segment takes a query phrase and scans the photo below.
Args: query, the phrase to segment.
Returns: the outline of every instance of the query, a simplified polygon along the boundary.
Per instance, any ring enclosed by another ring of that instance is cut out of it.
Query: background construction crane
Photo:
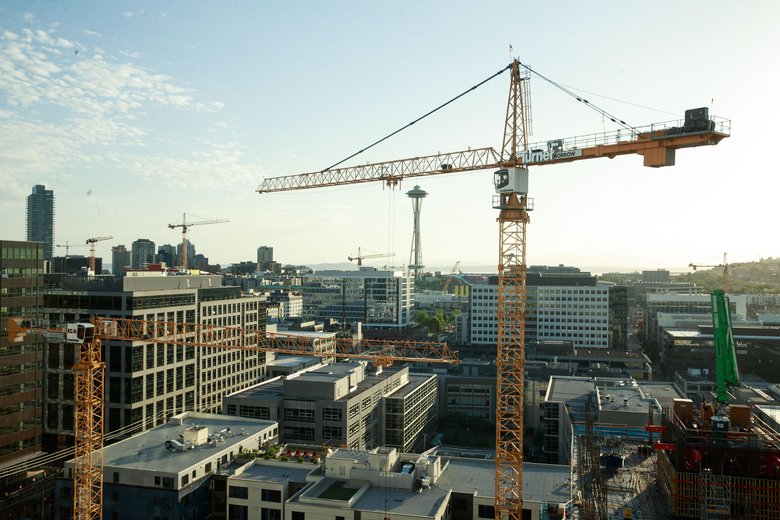
[[[494,173],[495,196],[493,207],[499,210],[499,236],[497,341],[495,519],[522,519],[522,493],[524,362],[526,274],[526,228],[533,205],[528,196],[528,166],[553,164],[602,157],[613,158],[619,155],[636,154],[643,156],[645,167],[674,166],[676,149],[717,144],[730,134],[730,121],[710,117],[707,108],[686,110],[684,122],[655,123],[646,128],[634,128],[583,99],[516,60],[477,86],[510,70],[510,85],[501,153],[490,147],[339,168],[339,163],[319,171],[264,179],[257,191],[261,193],[304,189],[379,181],[393,187],[406,178],[446,174],[485,169],[499,170]],[[528,135],[530,126],[528,81],[534,73],[624,128],[614,132],[605,132],[583,138],[557,139],[528,146]],[[418,122],[420,118],[403,128]]]
[[[362,260],[366,259],[391,257],[395,255],[388,253],[377,254],[363,255],[361,253],[361,249],[362,248],[358,247],[358,252],[357,256],[353,257],[349,256],[348,259],[350,261],[357,261],[357,266],[360,267],[362,266]]]
[[[89,269],[91,273],[94,273],[96,264],[95,255],[95,244],[99,241],[109,240],[113,238],[113,236],[102,236],[98,237],[88,238],[86,241],[86,245],[89,245],[90,249]]]
[[[281,334],[265,334],[261,331],[239,326],[224,326],[104,317],[92,317],[89,322],[67,324],[63,327],[51,327],[37,324],[21,318],[8,318],[7,333],[10,342],[19,342],[25,334],[40,333],[48,340],[78,345],[78,361],[74,368],[75,373],[74,518],[78,520],[100,519],[102,515],[104,416],[103,408],[105,365],[101,357],[101,343],[105,340],[138,341],[195,347],[250,350],[300,355],[315,355],[331,358],[367,359],[378,366],[388,366],[396,362],[460,363],[457,355],[444,344],[433,342],[422,342],[371,340],[356,341],[351,338],[331,338],[321,339]]]
[[[187,222],[186,217],[186,213],[183,213],[182,224],[168,224],[169,229],[174,229],[178,227],[182,227],[181,261],[181,266],[185,273],[188,268],[188,243],[187,234],[189,227],[199,225],[223,223],[229,222],[229,219],[222,219],[204,220],[193,222]]]
[[[724,292],[728,293],[730,288],[729,283],[729,269],[743,264],[737,263],[729,264],[727,260],[727,254],[728,253],[724,252],[723,257],[723,263],[716,265],[688,264],[694,271],[700,268],[722,268],[722,288]]]
[[[74,248],[87,247],[87,244],[71,244],[67,241],[66,240],[65,244],[57,244],[54,246],[59,247],[64,247],[65,249],[65,255],[66,259],[69,255],[69,252],[70,248]]]
[[[454,278],[455,275],[458,270],[460,263],[459,259],[454,266],[448,277],[445,282],[442,291],[443,293],[447,293],[449,286]]]

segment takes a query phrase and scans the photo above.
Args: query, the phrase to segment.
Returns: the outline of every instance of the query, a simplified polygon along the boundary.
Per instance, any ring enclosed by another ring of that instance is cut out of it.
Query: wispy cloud
[[[225,105],[219,101],[199,100],[192,89],[180,86],[170,77],[124,61],[122,57],[138,60],[141,55],[134,51],[120,51],[116,57],[99,48],[61,37],[53,30],[46,31],[24,28],[19,30],[4,30],[0,35],[0,94],[4,94],[6,105],[0,107],[0,176],[11,181],[6,186],[21,185],[21,178],[67,170],[68,164],[106,160],[114,163],[117,169],[132,175],[149,176],[154,172],[166,172],[165,178],[177,184],[185,180],[202,184],[244,182],[253,175],[244,164],[244,151],[237,143],[199,142],[198,152],[185,152],[177,157],[158,151],[156,157],[147,151],[150,140],[170,140],[170,136],[153,135],[160,130],[144,127],[149,111],[160,109],[198,113],[203,111],[218,113]]]

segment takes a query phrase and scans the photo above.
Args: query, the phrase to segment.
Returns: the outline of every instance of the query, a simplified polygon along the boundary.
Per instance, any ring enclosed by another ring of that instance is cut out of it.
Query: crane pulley
[[[717,144],[730,135],[730,121],[709,116],[707,108],[687,110],[683,121],[657,123],[641,128],[632,127],[610,116],[624,128],[613,132],[575,138],[555,139],[529,146],[527,139],[530,127],[528,71],[550,81],[516,60],[506,67],[478,85],[510,69],[510,85],[501,153],[490,147],[346,167],[336,168],[342,161],[320,171],[264,179],[256,191],[262,193],[308,189],[378,181],[392,187],[407,178],[448,174],[478,170],[495,170],[494,181],[497,194],[494,208],[499,210],[498,308],[497,316],[496,443],[495,500],[494,514],[497,520],[522,518],[522,485],[525,315],[526,287],[526,228],[533,205],[528,196],[528,167],[597,158],[613,158],[621,155],[634,154],[643,156],[645,167],[674,166],[676,149]]]

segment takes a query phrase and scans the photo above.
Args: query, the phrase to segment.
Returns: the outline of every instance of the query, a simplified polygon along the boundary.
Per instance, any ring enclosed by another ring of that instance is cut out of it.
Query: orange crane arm
[[[503,161],[495,148],[485,148],[391,161],[293,175],[265,178],[257,191],[261,193],[287,191],[380,181],[392,186],[406,178],[456,173],[518,165],[544,165],[603,157],[612,158],[621,155],[636,154],[644,156],[644,166],[654,167],[673,166],[676,149],[717,144],[730,135],[730,121],[720,118],[711,118],[711,129],[684,133],[673,133],[681,126],[675,126],[675,122],[657,123],[639,129],[632,135],[619,131],[550,141],[529,145],[529,150],[521,151],[517,160]]]

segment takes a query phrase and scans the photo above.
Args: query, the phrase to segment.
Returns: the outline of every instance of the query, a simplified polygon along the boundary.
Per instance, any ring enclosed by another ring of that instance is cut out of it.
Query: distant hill
[[[763,293],[780,294],[780,258],[769,258],[758,260],[760,261],[729,264],[729,292],[735,294],[758,294]],[[707,291],[722,287],[723,267],[717,267],[704,270],[698,270],[688,273],[674,276],[674,280],[693,282],[701,286]]]

